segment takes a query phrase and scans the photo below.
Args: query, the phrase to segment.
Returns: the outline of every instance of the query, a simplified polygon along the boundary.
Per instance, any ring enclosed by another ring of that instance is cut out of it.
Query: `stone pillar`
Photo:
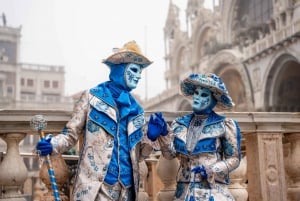
[[[249,197],[249,201],[287,201],[286,196],[286,191],[285,174],[283,156],[282,133],[266,133],[259,132],[255,133],[244,133],[246,144],[247,159],[248,187]]]
[[[26,134],[22,133],[12,133],[10,134],[1,134],[0,137],[5,141],[7,145],[7,149],[6,154],[3,160],[0,165],[0,186],[3,186],[3,193],[1,198],[0,196],[0,201],[26,201],[25,197],[20,192],[20,188],[24,183],[27,178],[28,174],[27,169],[19,152],[19,144],[22,139],[26,137]]]
[[[176,158],[172,160],[168,160],[166,159],[161,155],[158,162],[157,169],[157,173],[163,184],[164,185],[157,195],[157,197],[158,201],[171,201],[175,198],[174,197],[176,186],[176,177],[179,166],[179,162],[177,158]]]
[[[288,140],[290,144],[288,155],[286,161],[286,171],[290,181],[287,188],[288,200],[291,201],[299,201],[300,199],[300,133],[294,133],[292,134],[288,134],[286,135]]]

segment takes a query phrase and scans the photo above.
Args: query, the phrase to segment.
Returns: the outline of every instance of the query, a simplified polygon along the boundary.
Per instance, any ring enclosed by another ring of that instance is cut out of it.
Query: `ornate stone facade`
[[[179,81],[191,73],[213,72],[223,78],[236,105],[233,111],[280,111],[291,112],[300,111],[300,66],[299,62],[300,54],[300,42],[299,38],[300,28],[300,5],[298,1],[282,0],[266,0],[262,1],[252,0],[247,1],[237,0],[218,0],[218,5],[213,7],[213,10],[205,8],[202,1],[196,0],[188,0],[185,12],[186,30],[182,30],[179,18],[179,8],[170,1],[169,10],[164,30],[165,40],[165,53],[166,67],[165,78],[167,89],[155,97],[148,100],[144,103],[145,110],[179,111],[191,109],[187,99],[179,95]]]

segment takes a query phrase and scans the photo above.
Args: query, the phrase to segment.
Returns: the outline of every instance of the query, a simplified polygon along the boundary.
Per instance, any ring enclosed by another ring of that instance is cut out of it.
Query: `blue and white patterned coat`
[[[195,200],[208,201],[210,197],[213,197],[215,201],[225,201],[234,200],[226,186],[229,182],[229,173],[239,166],[240,158],[240,139],[241,137],[238,125],[235,121],[216,114],[213,111],[197,130],[197,139],[193,141],[194,145],[189,151],[188,146],[189,131],[195,122],[194,119],[195,117],[194,112],[185,116],[179,117],[174,120],[171,127],[171,131],[167,137],[161,136],[158,139],[160,148],[164,157],[168,159],[172,159],[176,157],[180,160],[180,164],[177,176],[177,187],[174,200],[178,201],[181,200]],[[202,166],[213,171],[213,176],[206,180],[202,178],[199,173],[191,171],[195,168]]]
[[[54,148],[52,153],[62,153],[74,146],[77,142],[80,136],[83,136],[83,142],[73,192],[73,201],[94,201],[107,173],[108,167],[112,154],[114,143],[114,137],[118,135],[118,110],[109,90],[104,85],[100,85],[90,90],[84,91],[80,99],[75,105],[71,120],[66,125],[66,134],[60,134],[55,136],[51,141]],[[144,114],[142,108],[138,108],[137,113],[128,120],[127,131],[130,155],[133,172],[133,177],[136,201],[138,197],[139,179],[139,162],[150,154],[152,150],[151,146],[145,143],[146,139],[143,134],[143,128],[145,123]]]

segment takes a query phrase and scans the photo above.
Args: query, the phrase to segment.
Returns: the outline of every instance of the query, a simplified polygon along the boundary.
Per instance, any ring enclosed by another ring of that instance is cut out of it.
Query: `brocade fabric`
[[[71,118],[66,125],[65,134],[55,135],[51,141],[53,145],[53,154],[58,153],[62,153],[74,146],[77,142],[80,136],[83,136],[83,142],[73,190],[73,201],[96,201],[100,188],[104,183],[104,179],[107,173],[109,164],[111,160],[112,154],[114,147],[114,138],[118,137],[119,132],[118,115],[118,109],[108,89],[103,85],[99,85],[95,88],[83,92],[81,97],[75,105]],[[149,139],[145,137],[144,132],[145,121],[142,107],[136,113],[129,117],[126,125],[130,159],[132,164],[133,183],[132,186],[134,194],[134,200],[138,201],[139,175],[139,162],[150,155],[152,148],[148,143]],[[127,200],[121,196],[118,200]]]
[[[168,159],[173,159],[177,156],[180,161],[180,164],[177,176],[177,186],[174,198],[175,201],[184,201],[189,200],[210,201],[210,197],[217,201],[233,201],[234,199],[227,188],[229,182],[229,176],[230,172],[237,168],[239,165],[241,155],[240,150],[240,131],[237,122],[231,119],[224,117],[212,112],[208,117],[202,121],[196,121],[198,117],[193,113],[175,119],[171,126],[171,131],[168,136],[160,136],[157,141],[156,148],[161,150],[164,157]],[[202,178],[199,173],[192,171],[194,168],[204,166],[206,170],[210,170],[214,173],[206,179]]]

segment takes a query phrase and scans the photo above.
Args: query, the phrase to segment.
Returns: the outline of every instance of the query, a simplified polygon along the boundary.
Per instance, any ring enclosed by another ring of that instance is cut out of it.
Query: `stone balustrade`
[[[243,158],[239,168],[235,170],[231,173],[231,183],[229,187],[237,201],[293,201],[300,200],[300,113],[273,113],[257,112],[249,113],[237,112],[239,113],[229,112],[223,114],[238,121],[240,125],[243,138],[242,149],[243,147]],[[22,110],[0,110],[0,137],[2,140],[0,144],[4,146],[4,150],[0,150],[0,201],[23,201],[28,200],[28,194],[41,196],[37,200],[41,200],[42,195],[40,189],[36,187],[40,177],[45,177],[28,171],[25,165],[20,143],[27,136],[37,135],[36,131],[32,130],[29,123],[32,117],[37,114],[41,114],[45,116],[48,122],[45,132],[55,133],[60,132],[65,124],[69,119],[71,114],[69,111],[47,110],[43,111],[39,110],[26,111]],[[178,161],[167,161],[162,158],[158,152],[146,160],[146,165],[141,163],[141,200],[158,201],[164,200],[165,201],[171,200],[175,189],[175,176],[177,171]],[[185,112],[162,112],[169,123],[177,116],[185,114]],[[35,177],[35,182],[28,182],[29,177]],[[145,114],[149,119],[149,112]],[[71,181],[69,189],[71,190]]]
[[[244,60],[250,62],[254,59],[260,55],[262,56],[268,54],[277,49],[281,47],[279,46],[284,46],[290,42],[290,41],[295,40],[298,38],[298,34],[300,30],[300,20],[298,19],[285,26],[281,26],[278,30],[274,30],[257,40],[250,43],[248,46],[244,47],[243,51],[244,55]]]

